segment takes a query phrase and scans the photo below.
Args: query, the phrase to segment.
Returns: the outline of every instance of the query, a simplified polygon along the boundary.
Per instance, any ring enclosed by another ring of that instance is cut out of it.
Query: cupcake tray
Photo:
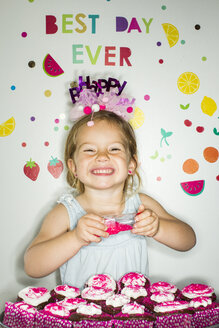
[[[11,328],[3,324],[4,313],[3,311],[0,315],[0,327],[3,328]],[[215,326],[205,327],[208,328],[219,328],[219,325],[213,325]]]

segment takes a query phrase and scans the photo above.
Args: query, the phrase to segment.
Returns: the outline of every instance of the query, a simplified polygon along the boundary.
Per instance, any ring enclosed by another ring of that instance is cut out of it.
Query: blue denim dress
[[[109,274],[116,280],[126,273],[133,271],[148,275],[148,265],[147,242],[146,237],[133,234],[129,231],[124,231],[114,235],[111,235],[107,238],[103,238],[100,243],[92,243],[87,246],[83,246],[75,256],[70,259],[60,267],[60,272],[62,283],[78,287],[80,289],[84,287],[84,283],[94,274],[100,274],[104,273]],[[72,194],[65,194],[57,201],[65,206],[69,214],[70,226],[71,230],[75,228],[79,219],[87,213],[85,211]],[[124,211],[123,212],[124,214],[137,212],[141,202],[140,198],[138,194],[134,194],[134,195],[126,199]]]

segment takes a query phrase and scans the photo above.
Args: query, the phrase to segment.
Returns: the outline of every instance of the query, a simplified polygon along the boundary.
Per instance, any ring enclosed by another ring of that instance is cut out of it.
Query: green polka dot
[[[54,127],[54,131],[58,131],[60,129],[58,127]]]
[[[32,3],[33,2],[35,1],[33,0],[27,0]]]
[[[65,125],[64,128],[64,130],[67,130],[65,131],[69,130],[69,126],[67,125]]]
[[[206,61],[207,59],[207,57],[203,56],[202,59],[202,61]]]
[[[170,155],[169,153],[167,156],[167,159],[171,159],[172,157],[171,153]]]
[[[185,40],[181,40],[181,44],[184,45],[185,44]]]
[[[166,6],[164,5],[162,5],[161,9],[164,10],[166,10]]]
[[[160,159],[161,162],[164,162],[165,160],[164,156],[163,158],[162,156]]]

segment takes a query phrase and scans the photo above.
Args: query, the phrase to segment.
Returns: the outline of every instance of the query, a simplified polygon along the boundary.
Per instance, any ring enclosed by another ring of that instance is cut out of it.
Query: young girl
[[[28,248],[25,254],[25,272],[32,277],[40,277],[45,276],[60,268],[62,283],[82,288],[86,280],[92,275],[100,273],[109,273],[114,279],[118,279],[127,272],[135,271],[148,275],[147,237],[153,238],[160,243],[179,251],[187,251],[195,245],[195,233],[190,226],[167,213],[159,203],[145,194],[134,192],[133,178],[139,182],[137,150],[134,132],[130,124],[121,117],[112,112],[106,110],[102,110],[92,114],[92,122],[91,115],[85,115],[75,123],[70,132],[66,144],[65,159],[68,170],[67,179],[70,185],[77,189],[78,193],[75,197],[71,194],[67,194],[61,197],[58,203],[45,219],[39,233]],[[109,236],[103,216],[108,214],[137,213],[133,229]]]

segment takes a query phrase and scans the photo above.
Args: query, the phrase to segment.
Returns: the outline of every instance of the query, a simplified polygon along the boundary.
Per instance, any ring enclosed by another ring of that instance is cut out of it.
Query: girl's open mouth
[[[111,175],[113,174],[115,170],[111,168],[99,168],[91,170],[91,173],[95,175]]]

